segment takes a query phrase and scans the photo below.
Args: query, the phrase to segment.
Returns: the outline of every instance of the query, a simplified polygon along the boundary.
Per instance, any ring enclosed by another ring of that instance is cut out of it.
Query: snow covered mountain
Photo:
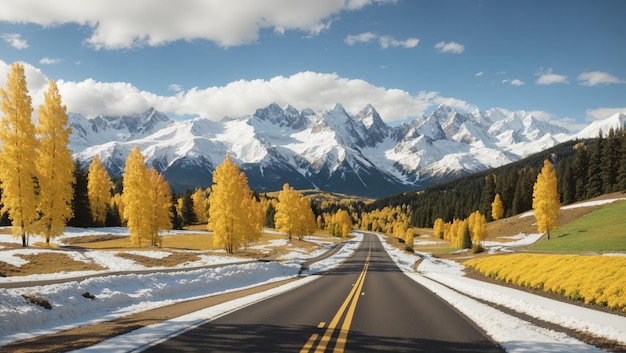
[[[297,189],[312,188],[328,191],[375,197],[408,190],[414,190],[448,178],[506,164],[573,138],[565,129],[540,120],[525,112],[509,112],[498,109],[462,113],[443,105],[427,116],[393,127],[386,125],[373,106],[369,105],[355,115],[350,114],[339,104],[329,111],[314,112],[310,108],[299,111],[291,106],[282,107],[272,103],[249,116],[217,122],[201,118],[181,121],[173,120],[153,109],[140,114],[126,116],[86,118],[76,114],[70,114],[70,124],[73,130],[69,145],[75,157],[86,164],[97,154],[113,176],[121,175],[129,153],[137,144],[146,158],[146,163],[161,172],[175,189],[206,187],[212,183],[212,173],[228,152],[246,173],[251,187],[259,191],[279,190],[286,181]]]

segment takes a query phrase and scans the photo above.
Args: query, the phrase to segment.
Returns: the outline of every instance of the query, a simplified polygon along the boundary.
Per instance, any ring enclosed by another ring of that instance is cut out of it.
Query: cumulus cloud
[[[480,77],[484,75],[485,74],[481,71],[482,72],[478,72],[473,76],[477,77]]]
[[[587,120],[591,121],[596,120],[602,120],[610,117],[618,113],[626,114],[626,107],[616,108],[608,108],[604,107],[602,108],[590,109],[586,110],[586,114]]]
[[[19,50],[28,48],[29,46],[27,41],[21,37],[21,34],[15,33],[2,33],[4,34],[0,34],[0,38],[1,38],[10,45],[14,48]]]
[[[39,60],[39,64],[46,65],[58,64],[59,63],[63,60],[62,59],[56,58],[51,58],[45,57]]]
[[[399,89],[390,89],[373,85],[363,80],[345,78],[333,73],[301,72],[290,76],[277,76],[268,80],[241,80],[232,82],[226,85],[203,88],[193,88],[176,92],[171,95],[158,95],[151,92],[141,90],[129,83],[121,82],[100,82],[90,79],[78,82],[59,80],[57,84],[63,100],[69,112],[79,113],[89,117],[100,115],[117,115],[142,112],[151,107],[163,112],[184,116],[198,116],[216,120],[226,117],[239,117],[251,114],[257,109],[274,102],[280,105],[290,104],[300,109],[309,108],[317,111],[331,109],[335,103],[341,103],[350,113],[356,113],[368,104],[374,105],[385,121],[396,121],[419,116],[434,106],[446,104],[460,110],[468,111],[474,108],[463,100],[450,97],[443,97],[437,92],[420,92],[414,95]],[[43,102],[43,94],[47,88],[48,79],[39,69],[27,64],[25,68],[30,93],[35,107]],[[0,86],[4,86],[10,66],[0,60]]]
[[[348,35],[344,40],[347,45],[353,46],[358,43],[366,43],[374,41],[378,41],[381,48],[386,49],[392,47],[396,47],[411,48],[416,47],[419,43],[419,39],[413,37],[403,40],[399,40],[387,35],[380,36],[375,34],[371,32],[366,32],[355,35]]]
[[[561,84],[568,84],[569,82],[566,76],[553,73],[553,69],[550,68],[545,70],[541,69],[535,75],[540,77],[536,80],[536,84],[542,85]]]
[[[60,0],[52,2],[47,0],[22,0],[14,2],[0,12],[0,21],[19,23],[32,23],[44,26],[53,26],[72,23],[91,28],[92,34],[85,42],[97,49],[117,49],[147,46],[157,46],[178,40],[190,40],[202,39],[212,41],[223,47],[237,46],[257,41],[261,30],[272,30],[277,33],[288,31],[302,31],[314,36],[328,27],[342,12],[358,10],[373,3],[392,3],[396,0],[274,0],[270,1],[244,0],[239,1],[225,0],[204,1],[200,0],[98,0],[86,1]]]
[[[439,52],[443,53],[447,53],[460,54],[464,52],[464,45],[458,43],[453,41],[451,42],[447,42],[441,41],[434,46]]]
[[[514,86],[522,86],[526,84],[522,81],[518,79],[504,79],[506,80],[502,80],[501,83],[506,84],[508,84]]]
[[[587,86],[591,86],[613,84],[619,84],[626,83],[626,81],[618,78],[609,74],[605,72],[597,71],[587,71],[589,72],[584,72],[579,75],[578,79],[582,85]]]

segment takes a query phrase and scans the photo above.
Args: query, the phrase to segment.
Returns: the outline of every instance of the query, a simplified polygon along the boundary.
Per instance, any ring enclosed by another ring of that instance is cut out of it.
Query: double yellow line
[[[371,253],[371,245],[363,268],[355,284],[326,329],[318,343],[319,333],[312,334],[299,353],[309,353],[315,347],[315,353],[324,353],[342,317],[345,316],[339,332],[333,352],[342,353],[344,350],[351,324],[358,301],[361,294],[365,278],[369,265]],[[324,328],[326,322],[321,322],[317,327],[320,329]]]

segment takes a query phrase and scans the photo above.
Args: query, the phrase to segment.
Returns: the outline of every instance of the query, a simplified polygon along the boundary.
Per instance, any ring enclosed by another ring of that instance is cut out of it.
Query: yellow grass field
[[[541,290],[558,294],[590,304],[595,304],[626,312],[626,256],[578,255],[540,254],[511,254],[477,258],[466,261],[465,265],[474,268],[486,276],[513,284]]]

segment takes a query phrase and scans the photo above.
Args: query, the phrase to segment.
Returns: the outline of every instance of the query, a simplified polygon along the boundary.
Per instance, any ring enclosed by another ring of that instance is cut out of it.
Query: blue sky
[[[47,80],[56,79],[68,110],[89,116],[140,112],[152,106],[175,117],[200,116],[217,119],[247,115],[272,102],[317,110],[329,109],[341,102],[348,111],[356,112],[370,102],[390,124],[427,113],[444,103],[461,110],[498,108],[530,111],[542,119],[549,120],[575,130],[593,120],[626,111],[626,1],[614,0],[579,1],[575,0],[526,1],[490,0],[387,1],[383,0],[91,0],[0,0],[0,87],[5,84],[8,65],[16,61],[25,62],[33,104],[40,104]]]

